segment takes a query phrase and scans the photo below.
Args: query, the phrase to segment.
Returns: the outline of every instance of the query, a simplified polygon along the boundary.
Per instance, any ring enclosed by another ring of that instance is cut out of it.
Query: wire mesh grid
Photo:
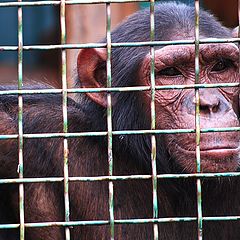
[[[76,226],[97,225],[109,225],[111,230],[111,239],[114,240],[114,228],[115,224],[134,224],[153,223],[153,235],[155,240],[159,239],[158,223],[175,222],[186,222],[197,221],[198,235],[198,240],[203,239],[204,234],[203,221],[230,221],[240,220],[240,216],[228,216],[204,217],[202,214],[202,200],[201,191],[202,179],[208,178],[225,177],[240,177],[240,172],[212,173],[201,173],[201,160],[200,137],[201,133],[212,132],[217,132],[240,131],[240,127],[212,128],[200,129],[200,104],[199,89],[204,88],[231,87],[239,87],[239,83],[201,84],[199,80],[199,48],[200,44],[219,43],[239,43],[240,38],[222,39],[199,39],[199,1],[195,0],[195,40],[161,41],[155,41],[154,16],[154,0],[150,1],[150,42],[125,42],[117,43],[111,42],[111,3],[140,2],[145,2],[140,0],[107,0],[103,1],[99,0],[72,0],[50,1],[35,1],[27,2],[19,0],[16,2],[6,2],[0,3],[0,7],[18,7],[18,46],[0,46],[0,51],[18,51],[18,90],[4,90],[0,91],[0,95],[18,95],[18,134],[0,135],[0,140],[13,139],[18,139],[19,159],[18,170],[19,178],[15,179],[0,179],[0,184],[10,184],[15,183],[19,184],[19,218],[20,220],[18,224],[0,224],[0,229],[20,228],[20,240],[25,240],[25,228],[57,226],[61,226],[65,228],[65,239],[70,240],[70,227]],[[156,134],[170,134],[186,133],[196,133],[196,153],[197,173],[191,174],[157,174],[156,159]],[[195,84],[189,85],[185,85],[155,86],[155,46],[170,45],[195,44]],[[66,74],[66,49],[83,49],[86,48],[107,48],[107,88],[76,88],[68,89]],[[65,222],[49,222],[33,223],[25,222],[24,215],[24,183],[38,183],[40,182],[64,182],[64,190]],[[108,142],[108,152],[109,176],[85,177],[69,177],[68,170],[68,139],[85,136],[107,136]],[[66,5],[83,4],[88,3],[106,3],[106,43],[66,44]],[[195,113],[195,129],[172,129],[162,130],[156,129],[155,94],[157,90],[168,90],[171,89],[195,89],[196,106]],[[63,160],[64,164],[64,177],[34,178],[24,178],[23,141],[28,138],[30,139],[37,138],[63,138],[64,148]],[[151,144],[152,148],[151,155],[152,175],[145,175],[114,176],[113,172],[113,135],[128,135],[130,134],[151,134]],[[112,87],[111,66],[111,49],[121,47],[141,47],[146,46],[150,47],[151,63],[151,82],[150,86],[128,87]],[[68,121],[67,110],[68,94],[73,93],[85,93],[87,92],[107,92],[107,131],[93,132],[68,133]],[[23,128],[23,96],[27,94],[50,94],[62,94],[63,129],[61,133],[50,133],[28,134],[24,133]],[[76,182],[78,181],[86,182],[97,181],[107,181],[109,190],[109,220],[79,221],[70,221],[69,193],[69,182]],[[53,49],[62,49],[62,89],[48,89],[28,90],[22,89],[23,83],[23,51],[38,50],[50,50]],[[151,129],[147,130],[128,130],[114,131],[112,128],[112,98],[111,93],[115,92],[142,91],[148,91],[151,90]],[[126,181],[131,179],[152,179],[153,210],[152,218],[140,219],[114,219],[114,181]],[[196,179],[197,197],[197,217],[180,217],[168,218],[159,217],[158,208],[157,183],[159,179],[179,179],[190,178]],[[47,5],[60,5],[61,45],[23,45],[23,26],[22,11],[24,7],[33,6],[43,6]]]

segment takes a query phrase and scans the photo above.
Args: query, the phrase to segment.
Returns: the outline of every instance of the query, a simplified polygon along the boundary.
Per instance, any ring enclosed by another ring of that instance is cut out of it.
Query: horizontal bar
[[[176,40],[174,41],[155,41],[137,42],[128,42],[116,43],[112,43],[112,47],[134,47],[153,46],[172,45],[180,45],[195,44],[195,40]],[[199,44],[203,44],[222,43],[238,43],[240,40],[240,38],[205,38],[207,39],[203,39],[199,40]]]
[[[23,50],[27,51],[28,50],[48,50],[65,49],[76,49],[85,48],[83,49],[90,48],[106,48],[106,43],[87,43],[83,44],[66,44],[48,45],[35,45],[23,46]],[[0,51],[16,51],[18,50],[18,46],[0,46]]]
[[[127,130],[117,131],[113,131],[113,135],[129,135],[146,134],[171,134],[190,133],[194,133],[197,131],[194,129],[157,129],[153,130]],[[229,127],[227,128],[202,128],[200,132],[202,133],[213,132],[227,132],[236,131],[240,131],[240,127]]]
[[[67,93],[74,93],[105,92],[127,92],[142,91],[146,91],[151,90],[151,86],[136,86],[134,87],[123,87],[101,88],[78,88],[66,89]],[[240,87],[240,83],[220,83],[216,84],[200,84],[178,85],[168,85],[156,86],[156,90],[165,90],[180,89],[178,90],[185,89],[190,89],[211,88],[215,88],[236,87]],[[53,89],[36,89],[20,90],[16,89],[12,90],[0,90],[0,95],[15,95],[22,94],[20,95],[39,94],[62,94],[63,90],[61,89],[57,89],[51,88]]]
[[[23,134],[24,139],[25,138],[31,139],[42,138],[75,138],[79,137],[98,136],[106,136],[108,132],[104,131],[101,131],[103,132],[90,132],[70,133],[51,133]],[[128,135],[149,134],[175,134],[190,133],[194,133],[196,129],[168,129],[164,130],[162,129],[157,130],[130,130],[112,131],[113,135]],[[211,128],[201,129],[201,133],[214,132],[227,132],[240,131],[240,127],[230,127],[226,128]],[[9,134],[4,135],[0,135],[0,140],[14,139],[18,139],[18,134]]]
[[[137,224],[154,223],[160,223],[179,222],[189,222],[196,221],[197,219],[197,217],[173,217],[171,218],[166,218],[148,219],[127,219],[115,220],[115,223],[118,224]],[[233,221],[240,220],[240,216],[222,216],[220,217],[203,217],[202,219],[205,221]]]
[[[61,3],[61,1],[38,1],[26,2],[22,1],[24,2],[10,2],[0,3],[0,7],[14,7],[33,6],[37,6],[54,5],[60,5]],[[66,5],[81,4],[92,4],[111,3],[122,3],[139,2],[149,2],[146,0],[67,0],[65,2]]]
[[[14,229],[19,228],[20,224],[0,224],[0,229]]]
[[[111,223],[107,220],[89,220],[87,221],[80,221],[58,222],[48,222],[30,223],[26,223],[23,225],[27,228],[51,227],[69,227],[78,226],[103,225],[107,225]],[[116,224],[144,224],[159,223],[180,222],[189,222],[196,221],[198,217],[174,217],[170,218],[166,218],[148,219],[124,219],[114,220],[115,225]],[[240,216],[221,216],[217,217],[203,217],[203,221],[236,221],[240,220]],[[0,224],[0,229],[9,229],[18,228],[20,224]]]
[[[95,48],[106,48],[106,43],[88,43],[84,44],[67,44],[45,45],[33,45],[23,46],[23,50],[44,50],[65,49],[74,49]],[[151,41],[141,42],[127,42],[115,43],[111,43],[111,47],[113,48],[124,47],[144,47],[153,46],[174,45],[178,45],[195,44],[195,40],[177,40],[175,41],[155,41],[149,42]],[[208,39],[204,39],[200,40],[200,44],[224,43],[236,43],[240,42],[240,38],[231,38],[227,39],[223,38],[224,39],[210,38],[212,39],[206,38]],[[0,51],[16,51],[18,50],[18,46],[0,46]]]
[[[107,176],[85,177],[70,177],[67,179],[71,182],[85,182],[106,181],[116,181],[137,180],[147,180],[152,178],[152,175],[130,175],[124,176],[126,175],[122,176]],[[227,172],[225,173],[203,173],[181,174],[158,174],[157,177],[159,179],[176,179],[197,178],[197,179],[202,178],[204,179],[209,178],[238,177],[240,176],[240,172]],[[16,184],[25,183],[23,184],[32,183],[46,183],[63,182],[65,178],[61,177],[48,177],[46,178],[25,178],[21,179],[17,178],[9,179],[0,179],[0,184]]]

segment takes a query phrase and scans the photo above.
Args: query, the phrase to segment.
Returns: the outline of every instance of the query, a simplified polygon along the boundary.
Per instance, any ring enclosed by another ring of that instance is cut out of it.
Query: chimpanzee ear
[[[232,34],[233,38],[238,38],[239,31],[239,27],[235,27],[232,31]]]
[[[107,54],[106,49],[102,48],[97,48],[93,49],[84,49],[79,52],[77,64],[78,72],[79,79],[83,88],[93,88],[106,87],[106,80],[107,82],[106,73],[106,64]],[[107,106],[107,100],[106,96],[107,96],[105,92],[91,93],[90,92],[86,94],[93,100],[93,101],[102,106],[105,107]]]

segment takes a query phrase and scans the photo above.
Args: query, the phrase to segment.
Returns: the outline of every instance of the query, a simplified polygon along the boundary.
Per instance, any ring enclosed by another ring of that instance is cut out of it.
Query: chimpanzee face
[[[195,111],[196,105],[196,99],[195,90],[193,89],[181,89],[159,90],[156,93],[156,120],[157,128],[162,129],[196,129]],[[233,44],[210,44],[208,45],[200,45],[200,52],[199,56],[200,68],[199,83],[204,84],[239,83],[238,63],[239,59],[239,49]],[[193,85],[195,82],[195,70],[194,66],[195,52],[194,46],[187,45],[183,46],[167,46],[155,51],[155,77],[156,85]],[[238,131],[230,132],[215,132],[201,133],[200,145],[201,153],[201,166],[203,172],[215,172],[236,171],[239,164],[239,145],[240,135]],[[200,126],[201,130],[212,128],[239,127],[239,121],[236,113],[233,108],[234,97],[238,94],[238,87],[222,87],[218,88],[200,88],[199,92],[200,104]],[[165,135],[166,145],[169,153],[175,160],[182,170],[188,172],[196,172],[196,133],[183,134],[169,134]],[[150,85],[150,55],[147,55],[144,60],[140,72],[140,80],[145,85]],[[149,111],[151,96],[149,91],[142,93],[146,107],[146,111]]]

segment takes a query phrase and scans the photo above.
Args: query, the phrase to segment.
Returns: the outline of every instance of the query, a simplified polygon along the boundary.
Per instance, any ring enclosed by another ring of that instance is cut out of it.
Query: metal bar
[[[165,174],[157,175],[158,180],[159,179],[178,179],[197,178],[205,179],[208,178],[219,178],[240,177],[240,172],[228,172],[226,173],[206,173],[184,174]],[[124,181],[128,180],[145,179],[151,179],[153,175],[128,175],[126,176],[108,176],[86,177],[69,177],[69,181],[72,182],[85,182],[104,181]],[[20,178],[12,179],[0,179],[0,184],[8,184],[25,183],[23,184],[32,183],[45,183],[62,182],[64,181],[64,177],[49,177],[47,178],[28,178],[18,179]]]
[[[25,223],[25,227],[28,228],[32,228],[60,226],[67,227],[82,226],[103,225],[108,225],[110,221],[104,220],[96,220],[92,221],[81,221],[59,222],[49,222],[29,223]],[[128,219],[114,220],[115,224],[142,224],[159,223],[180,222],[194,222],[198,219],[195,217],[176,217],[172,218],[168,218],[148,219]],[[218,217],[203,217],[203,221],[238,221],[240,220],[240,216],[222,216]],[[18,228],[20,224],[2,224],[1,226],[0,224],[0,229],[11,229]]]
[[[45,45],[27,45],[23,46],[24,51],[25,50],[45,50],[64,49],[73,49],[94,48],[101,48],[106,47],[106,43],[86,43],[84,44],[67,44]],[[111,47],[113,48],[124,47],[136,47],[153,46],[174,45],[184,45],[195,44],[195,40],[178,40],[174,41],[159,41],[133,42],[129,42],[111,43]],[[229,39],[211,38],[210,39],[206,38],[208,39],[203,39],[199,40],[200,45],[201,44],[223,43],[238,43],[240,42],[240,38],[227,38]],[[0,46],[0,51],[16,51],[18,50],[18,46]]]
[[[113,176],[113,161],[112,142],[113,138],[112,127],[112,97],[110,92],[108,92],[107,95],[107,128],[108,148],[108,152],[109,172],[109,176]],[[112,86],[111,65],[111,7],[110,3],[106,3],[106,21],[107,53],[107,87],[111,87]],[[114,240],[114,186],[112,181],[109,181],[109,205],[110,227],[110,240]]]
[[[152,177],[152,185],[153,207],[153,219],[157,219],[158,217],[158,207],[157,188],[157,177],[156,156],[156,150],[157,146],[156,141],[156,137],[155,135],[151,135],[151,155]],[[156,91],[155,82],[155,51],[154,46],[150,46],[151,65],[150,69],[151,73],[150,77],[151,85],[151,130],[155,130],[156,128],[156,121],[155,100]],[[154,11],[154,7],[155,1],[154,0],[150,0],[150,41],[154,41],[155,39],[155,24]],[[153,226],[153,236],[154,240],[158,240],[159,236],[158,235],[158,224],[155,223]]]
[[[69,222],[70,220],[70,216],[69,195],[69,186],[68,159],[68,138],[64,137],[63,142],[64,154],[63,152],[64,158],[63,156],[64,166],[64,196],[65,216],[65,222]],[[66,66],[66,50],[63,49],[62,52],[62,100],[63,122],[63,133],[67,133],[68,131],[68,126],[67,105],[67,87]],[[61,44],[65,44],[66,42],[66,5],[65,0],[61,0],[60,11],[60,15],[61,37]],[[69,227],[65,227],[65,238],[66,240],[70,240],[70,231]]]
[[[151,90],[151,86],[137,86],[135,87],[126,87],[94,88],[76,88],[66,89],[67,93],[79,93],[98,92],[116,92],[143,91],[147,91]],[[169,85],[155,86],[156,91],[157,90],[167,90],[176,89],[180,90],[184,89],[213,88],[218,88],[223,87],[221,88],[236,87],[240,87],[240,83],[220,83],[218,84],[201,84],[179,85]],[[22,94],[20,95],[37,94],[62,94],[63,90],[61,89],[55,89],[51,88],[49,89],[40,89],[18,90],[19,89],[11,90],[0,90],[0,95],[15,95]]]
[[[73,138],[77,137],[96,136],[106,136],[107,132],[103,131],[101,132],[90,132],[70,133],[49,133],[29,134],[23,134],[23,138]],[[116,131],[112,131],[113,135],[121,135],[152,134],[170,134],[191,133],[196,133],[195,129],[166,129],[164,130],[128,130]],[[201,129],[200,133],[213,132],[225,132],[240,131],[240,127],[230,127],[226,128],[211,128]],[[0,135],[0,140],[13,139],[19,138],[17,134],[10,134],[8,135]]]
[[[19,179],[23,179],[23,171],[24,173],[23,166],[23,98],[21,94],[18,94],[18,152],[19,150],[18,155],[19,160],[18,167]],[[23,24],[22,11],[22,7],[18,7],[18,89],[21,90],[23,85],[23,47],[22,49],[23,43]],[[19,224],[20,232],[20,240],[24,240],[25,238],[24,214],[24,186],[23,184],[19,184],[19,212],[20,226]],[[17,1],[21,2],[21,0]]]
[[[12,2],[0,3],[0,7],[13,7],[22,6],[26,7],[31,6],[38,6],[55,5],[59,5],[61,4],[61,0],[55,1],[34,1],[28,2],[24,1],[20,3],[18,2]],[[67,2],[67,0],[65,1],[66,5],[81,4],[94,4],[111,3],[122,3],[141,2],[148,2],[148,0],[68,0]]]
[[[195,112],[195,117],[196,137],[196,155],[197,173],[201,173],[201,169],[200,148],[200,135],[201,131],[200,124],[200,89],[195,89],[195,97],[196,101]],[[195,0],[195,84],[199,84],[200,80],[199,73],[200,72],[199,65],[199,12],[199,0]],[[202,202],[201,183],[201,179],[197,178],[197,208],[198,216],[197,220],[198,224],[198,240],[202,240],[203,238],[203,233],[202,220],[203,222],[202,215]]]

